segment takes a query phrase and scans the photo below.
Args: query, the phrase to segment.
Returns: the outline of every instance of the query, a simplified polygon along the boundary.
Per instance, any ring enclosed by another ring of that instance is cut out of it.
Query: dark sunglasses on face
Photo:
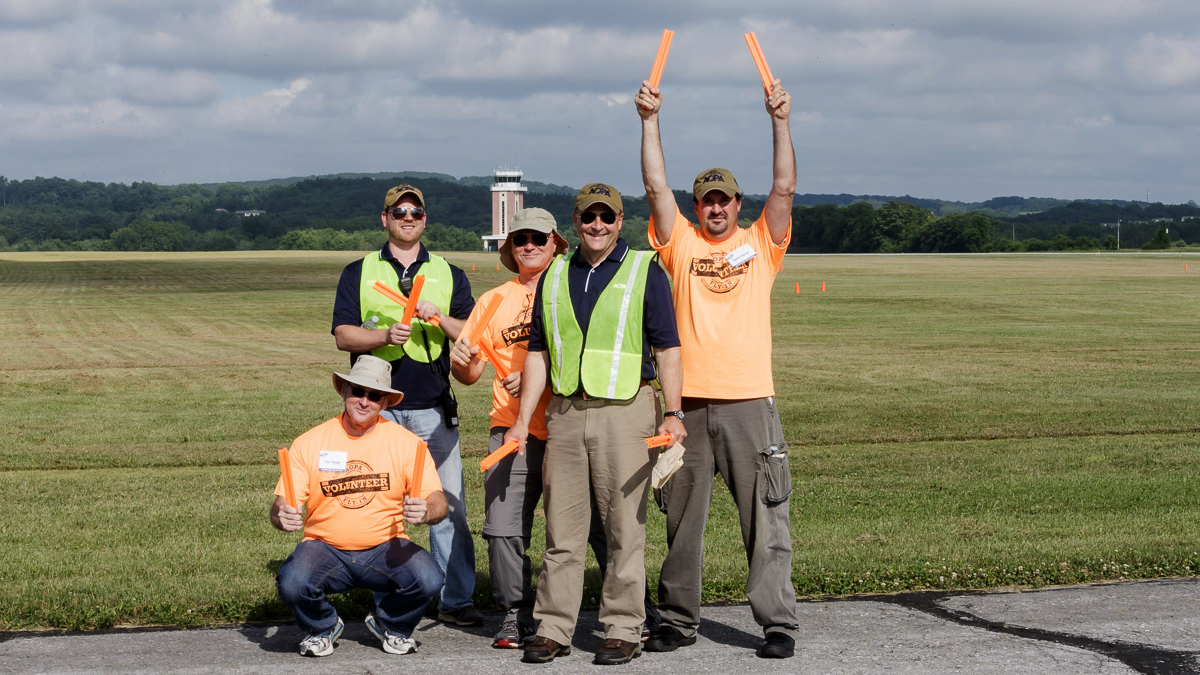
[[[589,211],[580,213],[580,221],[584,224],[590,224],[599,216],[602,222],[606,224],[614,224],[616,220],[616,214],[610,211],[607,211],[600,213]]]
[[[386,393],[372,390],[368,390],[362,387],[351,385],[350,390],[351,396],[357,398],[363,398],[364,396],[372,402],[381,402],[387,395]]]
[[[402,220],[406,214],[412,214],[414,220],[419,220],[423,218],[426,213],[425,209],[418,207],[412,208],[393,208],[388,210],[387,212],[393,219]]]
[[[547,233],[535,232],[530,235],[523,232],[510,235],[513,247],[523,247],[531,240],[537,247],[545,246],[549,240],[549,236]]]

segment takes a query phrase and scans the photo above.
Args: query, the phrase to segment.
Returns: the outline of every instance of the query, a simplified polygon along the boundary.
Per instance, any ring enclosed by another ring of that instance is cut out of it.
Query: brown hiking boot
[[[525,648],[522,661],[528,663],[548,663],[558,656],[565,656],[570,654],[571,649],[570,645],[562,645],[549,638],[539,635]]]
[[[630,642],[613,638],[606,638],[601,648],[596,652],[594,663],[600,665],[614,665],[627,663],[641,655],[641,645],[637,642]]]

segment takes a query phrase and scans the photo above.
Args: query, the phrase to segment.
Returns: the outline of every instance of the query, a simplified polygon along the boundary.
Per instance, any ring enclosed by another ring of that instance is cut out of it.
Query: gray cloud
[[[648,75],[663,27],[677,31],[664,76],[663,134],[671,183],[685,188],[700,167],[729,165],[752,193],[769,185],[769,129],[758,79],[741,34],[755,30],[774,72],[794,96],[792,124],[803,192],[870,192],[972,200],[1010,194],[1067,197],[1151,198],[1179,202],[1197,197],[1197,171],[1189,160],[1200,130],[1200,4],[1189,0],[979,0],[858,0],[753,0],[747,3],[619,0],[591,6],[547,0],[394,2],[379,0],[9,0],[0,4],[0,170],[11,179],[47,175],[110,181],[209,182],[350,171],[425,170],[461,175],[484,174],[497,164],[519,164],[533,180],[573,184],[602,179],[639,195],[638,122],[630,101],[640,81]]]

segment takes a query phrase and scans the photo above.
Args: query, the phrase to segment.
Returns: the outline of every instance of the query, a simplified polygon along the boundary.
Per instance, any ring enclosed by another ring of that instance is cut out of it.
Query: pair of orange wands
[[[516,450],[518,445],[516,441],[509,441],[487,456],[480,464],[481,473],[497,463],[509,454]],[[667,445],[671,438],[669,433],[644,439],[649,448],[660,447]]]
[[[290,465],[289,450],[281,447],[278,452],[285,501],[291,508],[297,508],[298,504],[296,499],[293,478]],[[429,453],[425,448],[421,446],[420,451],[416,453],[413,476],[413,481],[409,492],[410,496],[419,496],[421,492],[422,479],[424,474],[425,460]]]
[[[774,80],[754,32],[743,34],[763,83],[764,89],[769,92]],[[661,38],[660,43],[649,81],[651,88],[658,88],[674,33],[670,30],[664,30]]]

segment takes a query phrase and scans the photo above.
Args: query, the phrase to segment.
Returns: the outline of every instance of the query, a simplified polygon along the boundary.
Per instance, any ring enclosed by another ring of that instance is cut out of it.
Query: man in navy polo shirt
[[[680,346],[668,280],[652,252],[631,250],[619,234],[624,218],[619,192],[609,185],[593,183],[579,190],[572,219],[581,244],[569,257],[557,257],[542,275],[535,295],[522,391],[539,392],[549,383],[553,395],[545,410],[548,437],[543,469],[544,501],[546,516],[546,551],[534,608],[538,636],[525,649],[523,661],[541,664],[568,654],[581,603],[584,560],[593,504],[604,527],[609,553],[598,618],[605,628],[605,641],[595,656],[595,664],[625,664],[640,654],[641,627],[645,619],[644,597],[645,581],[644,557],[646,502],[652,467],[659,451],[647,448],[643,438],[668,432],[675,443],[687,436],[681,420],[669,413],[660,424],[657,399],[649,381],[659,379],[668,412],[680,409],[681,375]],[[505,441],[517,441],[522,452],[539,396],[522,396],[517,418],[505,435]]]

